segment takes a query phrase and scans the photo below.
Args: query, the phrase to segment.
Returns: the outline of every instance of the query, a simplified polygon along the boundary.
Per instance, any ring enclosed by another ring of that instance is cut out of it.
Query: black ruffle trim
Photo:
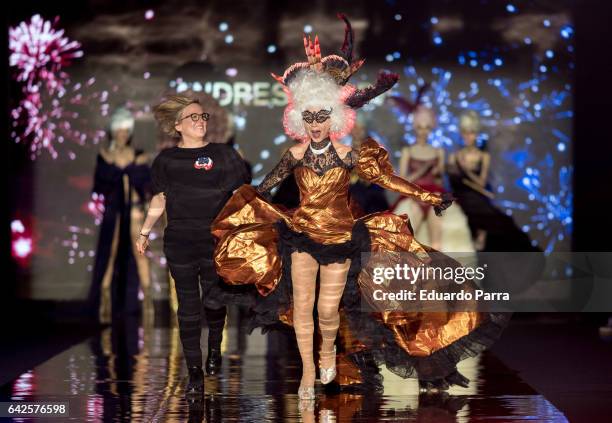
[[[344,261],[351,258],[347,281],[340,306],[346,315],[351,332],[366,346],[366,350],[348,356],[361,370],[364,384],[376,389],[380,388],[381,377],[372,367],[373,363],[378,366],[385,365],[392,372],[404,378],[417,377],[421,380],[428,381],[443,379],[454,374],[457,370],[456,366],[459,361],[476,355],[489,347],[497,340],[509,321],[511,314],[505,313],[487,313],[485,321],[467,335],[428,356],[422,357],[411,356],[397,344],[392,331],[369,313],[362,311],[358,277],[361,270],[361,252],[370,252],[370,237],[366,225],[359,219],[353,228],[351,240],[341,244],[326,245],[317,243],[304,234],[294,232],[282,221],[277,222],[276,227],[279,236],[278,249],[283,262],[281,280],[274,291],[265,297],[258,297],[250,321],[250,330],[260,327],[263,333],[280,325],[278,315],[291,307],[292,280],[291,275],[291,253],[297,251],[310,253],[321,265]]]

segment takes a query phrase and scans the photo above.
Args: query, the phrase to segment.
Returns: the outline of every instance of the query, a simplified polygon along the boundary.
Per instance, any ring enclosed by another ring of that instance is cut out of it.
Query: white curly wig
[[[328,74],[307,70],[299,72],[288,85],[286,92],[288,96],[288,104],[285,109],[283,123],[285,131],[290,137],[304,142],[308,141],[308,136],[303,124],[302,112],[309,109],[332,109],[331,117],[330,138],[339,139],[350,133],[354,125],[355,119],[355,111],[345,103],[346,98],[355,91],[354,87],[348,84],[341,86]]]
[[[461,132],[475,133],[479,132],[481,128],[480,121],[478,114],[474,110],[469,110],[461,115],[459,121],[459,125]]]
[[[113,133],[121,129],[127,129],[131,135],[134,129],[135,120],[131,112],[127,108],[121,107],[116,110],[111,117],[110,126],[110,132]]]

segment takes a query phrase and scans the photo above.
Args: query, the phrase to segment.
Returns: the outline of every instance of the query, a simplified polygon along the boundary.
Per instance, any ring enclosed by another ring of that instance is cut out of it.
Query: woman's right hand
[[[137,249],[140,255],[144,255],[145,252],[149,245],[149,237],[141,234],[140,235],[139,233],[138,238],[136,243]]]

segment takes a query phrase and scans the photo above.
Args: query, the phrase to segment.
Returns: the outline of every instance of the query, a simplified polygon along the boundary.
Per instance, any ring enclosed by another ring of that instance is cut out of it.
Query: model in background
[[[473,111],[469,111],[461,115],[459,125],[464,146],[449,157],[449,174],[453,192],[459,204],[467,216],[474,243],[475,249],[479,251],[540,251],[533,247],[528,236],[517,227],[512,217],[508,216],[496,207],[492,201],[495,197],[489,185],[490,169],[491,158],[488,152],[481,150],[476,144],[477,138],[480,131],[480,120],[477,113]]]
[[[183,350],[189,373],[189,383],[186,390],[187,395],[199,395],[203,393],[204,384],[200,343],[202,311],[204,307],[209,328],[206,369],[209,374],[217,373],[221,365],[221,343],[226,313],[227,293],[215,270],[212,257],[215,244],[210,228],[212,221],[236,188],[250,180],[243,161],[234,149],[225,144],[211,143],[205,139],[209,116],[196,99],[183,96],[173,96],[155,107],[155,116],[163,132],[179,139],[177,146],[162,151],[155,160],[152,167],[152,188],[153,198],[138,239],[139,252],[143,255],[148,245],[148,236],[159,217],[166,211],[168,224],[164,232],[164,251],[171,274],[175,282],[178,301],[178,321]]]
[[[480,121],[475,111],[469,111],[460,116],[460,131],[464,146],[458,151],[449,157],[449,168],[452,174],[453,188],[459,198],[459,203],[468,216],[468,221],[474,242],[474,246],[477,251],[483,250],[486,240],[487,214],[493,215],[496,213],[488,213],[492,206],[490,200],[494,198],[494,194],[489,190],[487,185],[490,167],[490,155],[476,146],[476,141],[480,128]]]
[[[121,108],[112,115],[109,132],[109,143],[101,148],[97,157],[92,194],[94,201],[103,206],[98,243],[89,295],[89,309],[96,314],[99,320],[104,323],[110,322],[114,317],[137,314],[141,308],[139,293],[141,291],[146,313],[152,313],[152,304],[150,292],[150,272],[148,258],[137,254],[136,240],[144,218],[144,210],[150,194],[150,172],[147,155],[131,146],[135,120],[129,110]]]
[[[443,181],[445,166],[444,149],[434,147],[428,144],[430,136],[436,125],[436,116],[432,109],[420,105],[415,108],[413,116],[413,125],[416,140],[414,144],[403,148],[400,160],[400,175],[409,181],[429,191],[439,193],[444,192]],[[423,203],[417,203],[412,199],[405,197],[400,197],[392,209],[395,214],[408,214],[415,234],[422,224],[426,223],[432,248],[440,251],[442,236],[442,221],[435,216],[433,206]]]

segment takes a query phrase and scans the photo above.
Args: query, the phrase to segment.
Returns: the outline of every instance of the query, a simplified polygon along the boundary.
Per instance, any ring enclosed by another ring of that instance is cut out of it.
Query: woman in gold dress
[[[321,384],[335,380],[342,385],[377,382],[380,377],[372,371],[372,364],[386,364],[389,369],[403,377],[418,376],[424,388],[430,385],[438,389],[467,382],[456,370],[457,361],[482,350],[502,327],[481,313],[363,313],[361,306],[362,294],[374,285],[362,270],[361,253],[390,251],[413,254],[415,258],[432,250],[414,241],[406,217],[382,212],[355,219],[349,208],[348,193],[351,170],[355,169],[361,178],[433,206],[438,214],[452,203],[451,196],[426,191],[394,174],[387,152],[374,139],[366,139],[357,152],[337,141],[351,130],[355,119],[355,110],[393,86],[399,77],[394,74],[381,72],[375,85],[359,90],[346,82],[364,61],[352,61],[352,31],[345,17],[340,15],[347,25],[341,56],[332,55],[322,58],[318,41],[304,40],[308,62],[293,64],[281,77],[273,75],[282,85],[289,100],[283,121],[286,134],[302,142],[290,148],[257,188],[245,185],[237,190],[213,223],[212,230],[218,241],[215,253],[215,262],[218,272],[229,284],[254,284],[259,294],[253,313],[252,327],[268,328],[280,322],[293,325],[303,365],[301,382],[298,393],[300,399],[313,399],[316,375],[313,342],[315,324],[313,315],[319,274],[317,310],[321,340],[319,358]],[[271,204],[263,198],[293,172],[300,191],[300,205],[292,212]],[[483,332],[486,322],[495,323]]]

